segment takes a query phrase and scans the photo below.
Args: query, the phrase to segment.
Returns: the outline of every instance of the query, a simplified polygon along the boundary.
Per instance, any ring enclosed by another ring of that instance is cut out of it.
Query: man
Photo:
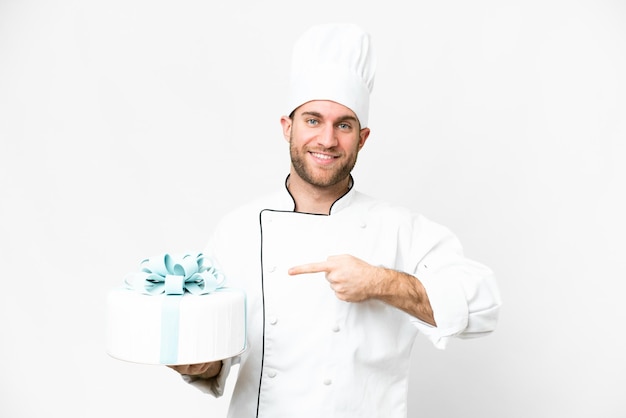
[[[483,336],[495,329],[500,303],[497,287],[490,269],[464,257],[458,240],[449,230],[407,210],[374,199],[356,191],[351,173],[359,153],[369,137],[368,117],[369,97],[373,84],[375,60],[368,35],[353,25],[321,25],[310,28],[294,46],[288,115],[281,118],[282,130],[290,148],[291,168],[283,189],[232,212],[220,222],[207,250],[228,278],[229,286],[246,289],[248,306],[248,350],[239,357],[212,363],[174,367],[190,384],[220,397],[232,365],[240,364],[229,413],[229,417],[406,417],[409,363],[413,340],[420,331],[441,349],[450,338]]]

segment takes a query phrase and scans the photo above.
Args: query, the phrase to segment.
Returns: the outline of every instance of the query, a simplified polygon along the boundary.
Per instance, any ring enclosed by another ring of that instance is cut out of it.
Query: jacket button
[[[341,329],[339,325],[335,324],[337,325],[335,325],[332,327],[332,331],[336,333],[340,331],[340,329]]]
[[[269,378],[273,378],[276,377],[277,372],[273,370],[269,370],[267,374]]]
[[[327,378],[323,380],[323,384],[327,386],[331,385],[332,384],[332,380],[328,378]]]
[[[277,321],[278,321],[276,317],[272,317],[269,319],[269,323],[272,325],[276,325]]]

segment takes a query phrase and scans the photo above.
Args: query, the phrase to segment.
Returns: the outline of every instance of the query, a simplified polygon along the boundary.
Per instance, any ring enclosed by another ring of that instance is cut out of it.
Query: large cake
[[[141,271],[127,276],[124,286],[110,291],[107,300],[107,317],[106,350],[109,355],[117,359],[146,364],[162,364],[173,365],[202,363],[224,359],[238,355],[246,349],[246,300],[243,291],[222,286],[225,280],[222,274],[210,264],[202,254],[176,256],[166,255],[145,260],[141,264]]]

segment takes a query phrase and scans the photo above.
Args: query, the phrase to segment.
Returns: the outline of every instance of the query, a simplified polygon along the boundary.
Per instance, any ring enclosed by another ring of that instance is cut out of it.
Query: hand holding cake
[[[182,365],[175,366],[177,365],[168,366],[182,375],[186,375],[197,376],[201,378],[208,379],[214,377],[218,375],[221,369],[222,365],[222,361],[215,361],[217,362],[212,362],[196,364]]]

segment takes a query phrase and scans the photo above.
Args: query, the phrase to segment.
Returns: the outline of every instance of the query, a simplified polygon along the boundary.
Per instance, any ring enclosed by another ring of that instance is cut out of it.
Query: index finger
[[[294,275],[310,273],[327,272],[328,270],[328,266],[326,262],[317,262],[315,263],[310,263],[292,267],[288,271],[288,275]]]

